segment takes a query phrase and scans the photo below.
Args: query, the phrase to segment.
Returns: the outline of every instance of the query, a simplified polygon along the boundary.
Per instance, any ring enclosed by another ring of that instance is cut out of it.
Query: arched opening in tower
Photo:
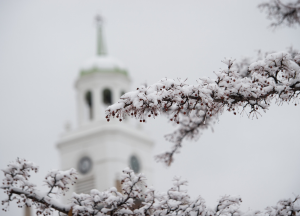
[[[92,120],[93,118],[93,106],[92,93],[93,92],[90,91],[86,92],[85,96],[85,100],[87,107],[87,111],[88,119]]]
[[[103,103],[106,105],[111,105],[112,103],[112,93],[110,89],[104,89],[103,92]]]

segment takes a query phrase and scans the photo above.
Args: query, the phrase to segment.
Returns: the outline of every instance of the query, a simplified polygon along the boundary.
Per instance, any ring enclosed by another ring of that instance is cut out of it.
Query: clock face
[[[78,165],[78,169],[81,174],[85,174],[89,172],[91,170],[92,166],[92,161],[89,157],[85,156],[86,157],[82,157],[79,161]]]
[[[130,166],[132,170],[136,173],[139,173],[140,171],[140,164],[138,158],[135,156],[131,156],[130,159]]]

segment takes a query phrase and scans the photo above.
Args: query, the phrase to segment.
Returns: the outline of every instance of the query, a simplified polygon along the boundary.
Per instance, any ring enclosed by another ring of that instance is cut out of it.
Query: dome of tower
[[[93,57],[85,62],[82,66],[80,72],[81,70],[81,76],[93,73],[120,73],[126,75],[127,75],[127,71],[121,62],[120,62],[114,58],[104,55],[98,55],[94,57]]]
[[[107,55],[105,44],[103,39],[102,30],[102,20],[101,16],[97,16],[96,18],[97,30],[97,55],[93,57],[87,61],[83,64],[80,70],[80,75],[82,76],[87,75],[93,73],[116,73],[123,74],[127,76],[127,71],[123,65],[117,60]]]

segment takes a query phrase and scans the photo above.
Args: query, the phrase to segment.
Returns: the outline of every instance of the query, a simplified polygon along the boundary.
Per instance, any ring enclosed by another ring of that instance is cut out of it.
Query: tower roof
[[[127,71],[123,65],[117,60],[111,57],[107,56],[95,56],[86,61],[81,68],[81,76],[86,75],[92,73],[116,73],[120,73],[126,75],[127,75]]]
[[[80,73],[81,77],[82,76],[93,73],[119,73],[123,74],[127,76],[127,71],[123,65],[117,60],[111,57],[107,56],[106,46],[105,45],[103,37],[103,18],[99,15],[97,15],[95,19],[96,23],[97,31],[97,54],[96,56],[91,58],[85,62],[81,68]]]

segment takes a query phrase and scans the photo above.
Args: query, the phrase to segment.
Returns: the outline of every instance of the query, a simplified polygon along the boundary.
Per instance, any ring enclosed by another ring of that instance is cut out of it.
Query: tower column
[[[100,91],[99,87],[94,87],[93,90],[93,94],[94,108],[93,113],[94,111],[94,120],[97,121],[101,119],[101,111],[100,102],[101,104],[100,97]]]
[[[32,215],[31,212],[31,207],[29,207],[25,206],[24,211],[24,216],[31,216]]]
[[[83,125],[84,121],[84,97],[83,92],[78,90],[77,97],[77,103],[78,111],[77,109],[78,121],[78,125],[81,126]]]
[[[114,103],[116,103],[119,99],[121,95],[120,96],[121,92],[120,94],[121,91],[119,87],[117,85],[113,90],[113,96],[112,94],[113,102]]]

